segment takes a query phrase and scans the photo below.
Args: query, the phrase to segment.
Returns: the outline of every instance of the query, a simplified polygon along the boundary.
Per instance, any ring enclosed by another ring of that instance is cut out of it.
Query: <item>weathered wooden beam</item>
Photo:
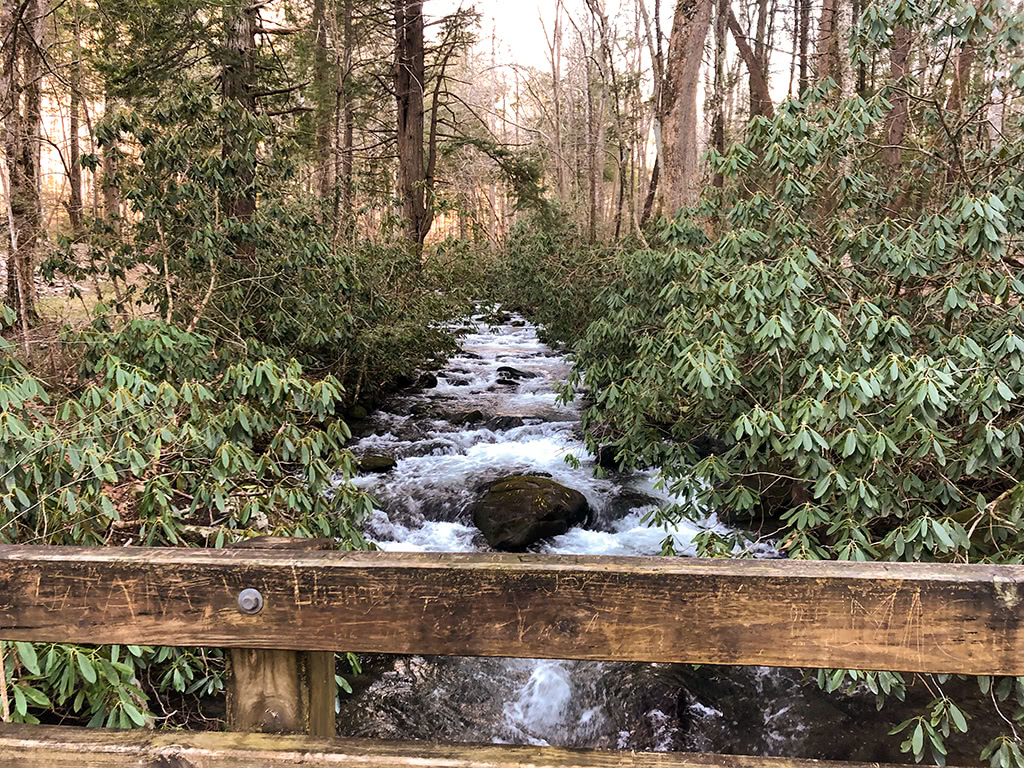
[[[0,725],[0,756],[19,768],[285,768],[289,766],[323,768],[360,766],[364,768],[573,768],[857,768],[886,768],[880,764],[833,762],[782,758],[680,753],[644,753],[513,746],[438,745],[429,743],[358,740],[317,740],[306,737],[204,732],[117,732],[87,729]]]
[[[227,689],[227,725],[229,730],[283,734],[301,734],[319,737],[335,737],[335,653],[331,651],[303,651],[236,648],[231,651]],[[237,544],[241,548],[268,551],[331,551],[336,547],[332,539],[259,537]]]
[[[1024,675],[1024,634],[1021,630],[1024,566],[718,560],[521,555],[305,552],[105,548],[48,548],[0,546],[0,639],[88,643],[93,642],[435,654],[854,668],[951,673]],[[265,605],[256,616],[241,613],[236,598],[245,587],[259,589]]]

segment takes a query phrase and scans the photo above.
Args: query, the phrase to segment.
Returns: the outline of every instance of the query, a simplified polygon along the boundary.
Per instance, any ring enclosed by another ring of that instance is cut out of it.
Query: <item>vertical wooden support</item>
[[[230,731],[305,734],[317,737],[335,737],[335,652],[302,652],[279,650],[235,649],[230,652],[230,669],[227,687],[227,726]],[[237,544],[241,547],[280,550],[326,550],[335,548],[333,540],[271,537],[259,537]]]

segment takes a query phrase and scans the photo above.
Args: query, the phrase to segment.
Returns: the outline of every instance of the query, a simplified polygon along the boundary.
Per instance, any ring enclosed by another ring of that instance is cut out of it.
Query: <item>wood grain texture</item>
[[[521,555],[306,552],[105,548],[45,548],[0,546],[0,639],[88,643],[92,642],[313,650],[826,667],[1024,675],[1024,636],[1021,632],[1023,566],[756,561]],[[267,604],[259,615],[247,616],[237,610],[236,595],[245,587],[259,588]]]
[[[201,732],[119,732],[53,727],[0,725],[0,764],[28,768],[286,768],[291,765],[306,768],[360,768],[808,768],[886,768],[878,763],[831,762],[782,758],[680,753],[642,753],[511,746],[436,745],[431,743],[358,740],[317,740],[305,737]]]
[[[231,651],[227,688],[227,727],[232,731],[303,734],[320,737],[335,737],[335,655],[333,651],[301,651],[236,648]],[[280,551],[316,551],[333,550],[336,544],[330,539],[259,537],[238,544],[238,548]]]

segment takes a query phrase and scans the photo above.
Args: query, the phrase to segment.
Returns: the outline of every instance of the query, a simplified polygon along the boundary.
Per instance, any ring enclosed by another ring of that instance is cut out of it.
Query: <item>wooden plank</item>
[[[45,548],[0,546],[0,639],[88,643],[93,642],[376,652],[855,668],[950,673],[1024,675],[1024,636],[1020,631],[1024,566],[755,561],[521,555],[304,552],[104,548]],[[242,615],[235,600],[245,587],[259,588],[266,602],[259,615]]]
[[[680,753],[643,753],[514,746],[437,745],[428,743],[357,740],[321,740],[297,736],[200,732],[121,732],[55,727],[25,726],[0,726],[0,754],[5,764],[25,768],[284,768],[291,765],[306,768],[334,768],[339,766],[369,768],[710,768],[882,768],[881,764],[834,762],[782,758]]]
[[[321,737],[335,737],[335,653],[331,651],[301,651],[236,648],[231,651],[227,689],[227,727],[234,731],[302,734]],[[238,548],[283,551],[332,551],[336,545],[332,539],[260,537],[240,543]]]

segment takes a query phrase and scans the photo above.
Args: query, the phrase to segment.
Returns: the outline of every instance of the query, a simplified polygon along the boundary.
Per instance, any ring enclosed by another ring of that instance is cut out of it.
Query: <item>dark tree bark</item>
[[[338,132],[342,141],[338,156],[339,165],[337,172],[339,181],[341,206],[347,235],[354,231],[354,188],[353,183],[355,118],[351,82],[355,44],[352,15],[352,0],[344,0],[343,5],[342,33],[343,43],[342,65],[339,72],[338,94],[343,103],[342,116],[343,130]]]
[[[797,0],[798,10],[799,74],[799,97],[803,95],[810,83],[809,38],[811,11],[811,0]]]
[[[750,111],[750,117],[770,114],[772,110],[772,101],[769,93],[766,98],[767,86],[761,87],[759,83],[766,83],[768,72],[768,62],[766,38],[768,26],[769,10],[769,0],[758,0],[758,7],[752,60],[748,61],[744,56],[744,61],[748,68]],[[730,2],[728,13],[731,30],[735,16]],[[752,62],[756,62],[756,73],[751,67]],[[747,45],[748,51],[751,46]]]
[[[256,201],[254,189],[256,154],[257,148],[252,124],[255,116],[255,99],[252,86],[255,72],[255,37],[258,9],[244,0],[228,0],[224,7],[226,44],[224,54],[225,60],[221,75],[222,97],[225,105],[232,113],[232,125],[226,128],[222,144],[222,152],[230,178],[230,188],[222,202],[226,216],[247,220],[256,212]],[[240,255],[246,251],[244,244],[240,249]]]
[[[907,96],[903,88],[906,75],[910,41],[910,31],[906,25],[900,25],[894,28],[890,51],[890,76],[893,82],[900,85],[900,89],[891,96],[892,108],[887,116],[886,123],[887,146],[885,152],[885,162],[888,167],[895,168],[899,166],[901,158],[901,145],[905,136],[908,114]]]
[[[731,16],[730,0],[717,0],[715,11],[714,36],[714,77],[712,98],[713,102],[713,117],[711,135],[712,146],[720,154],[725,152],[725,68],[727,16]],[[724,183],[724,175],[717,171],[712,178],[712,187],[721,188]]]
[[[751,116],[763,115],[771,118],[774,113],[772,100],[768,84],[764,76],[763,64],[749,44],[731,7],[728,7],[728,26],[736,43],[740,55],[748,69],[751,95]]]
[[[24,2],[9,0],[5,5],[3,15],[5,34],[3,57],[3,82],[0,102],[0,111],[6,115],[3,138],[7,165],[8,195],[8,215],[11,231],[6,302],[18,313],[24,329],[37,320],[34,272],[35,262],[41,236],[42,214],[38,174],[40,147],[43,23],[46,12],[46,0],[28,0]]]
[[[109,226],[117,233],[120,229],[120,190],[117,177],[119,169],[118,147],[116,139],[112,138],[102,144],[102,181],[103,212]],[[104,12],[101,16],[101,33],[104,46],[114,46],[117,35],[112,14]],[[107,118],[118,111],[119,105],[109,82],[104,81],[104,111]]]
[[[816,42],[814,76],[818,82],[830,77],[838,82],[841,75],[839,41],[839,8],[840,0],[823,0],[818,30],[818,37]]]
[[[864,97],[867,93],[867,68],[864,60],[859,60],[857,66],[856,91],[859,96]],[[864,0],[853,0],[852,5],[852,13],[854,26],[858,23],[864,10]]]
[[[82,69],[81,46],[80,7],[77,1],[73,3],[73,58],[70,76],[69,157],[69,167],[68,171],[70,187],[68,210],[73,237],[77,240],[82,234],[83,222],[82,175],[80,149],[81,76]]]
[[[408,240],[418,246],[422,245],[430,229],[434,217],[424,146],[425,116],[424,96],[425,76],[424,26],[421,0],[394,0],[394,11],[396,46],[395,50],[394,79],[397,107],[398,189],[406,224]]]
[[[332,77],[328,49],[328,28],[326,16],[327,0],[314,0],[311,29],[313,48],[313,93],[315,101],[314,121],[315,125],[315,146],[314,189],[323,202],[330,198],[332,184],[331,173],[334,167],[331,155],[331,145],[332,119],[337,103],[336,77]]]
[[[970,79],[973,65],[976,54],[975,46],[970,42],[965,42],[959,52],[954,66],[951,86],[946,103],[946,110],[953,112],[959,112],[962,108],[967,85]],[[974,0],[975,9],[980,13],[985,4],[985,0]]]

